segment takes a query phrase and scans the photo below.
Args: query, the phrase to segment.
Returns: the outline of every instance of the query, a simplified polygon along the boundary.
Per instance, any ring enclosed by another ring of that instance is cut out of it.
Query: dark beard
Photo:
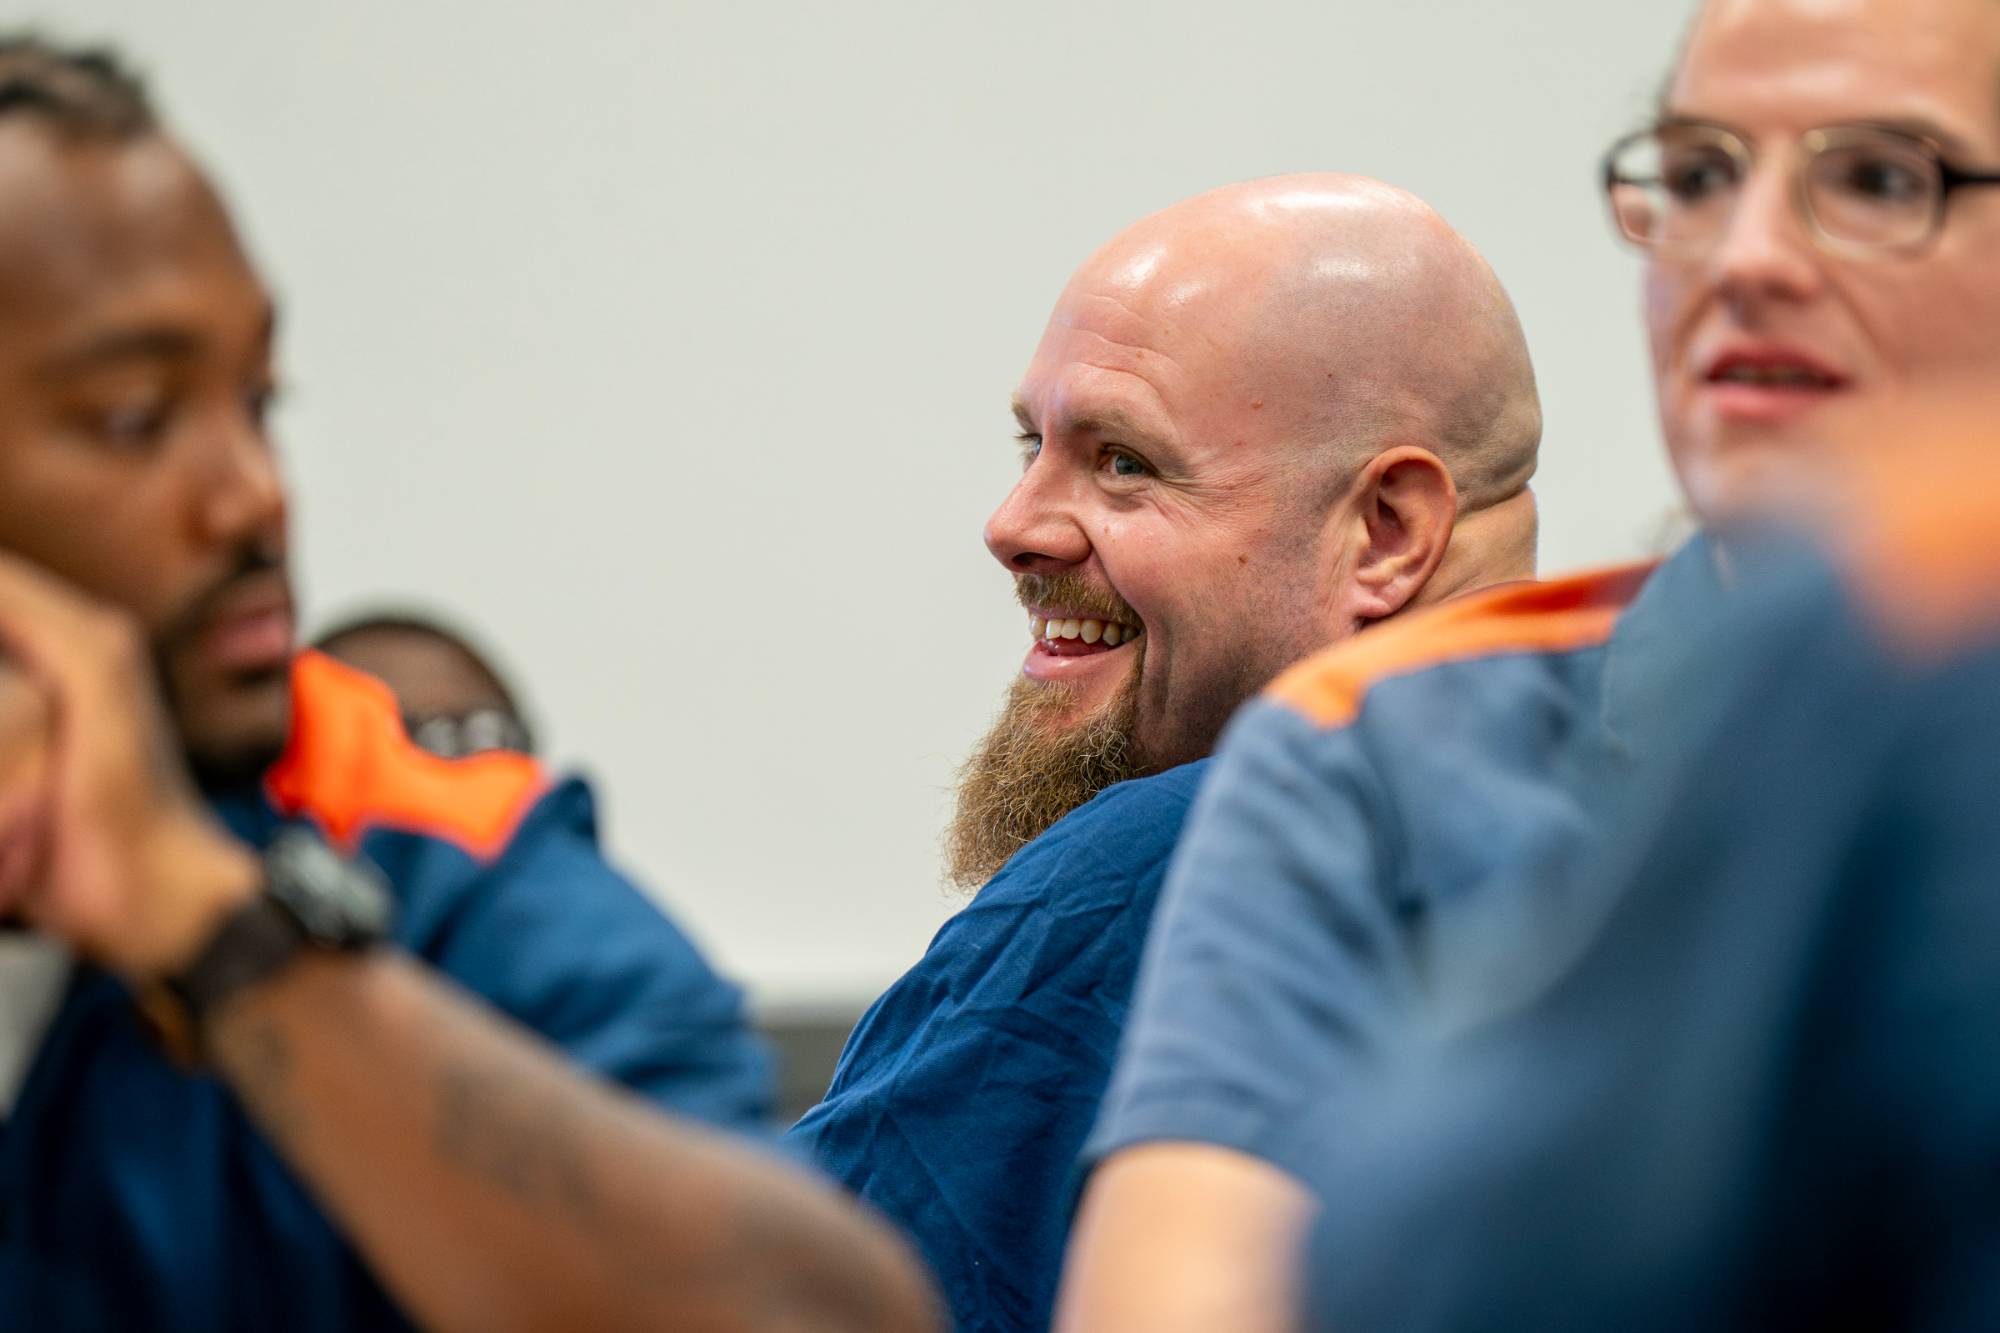
[[[283,744],[271,744],[244,748],[233,752],[185,752],[190,773],[197,787],[205,796],[213,798],[256,789],[283,754]]]
[[[1135,670],[1115,696],[1094,714],[1065,726],[1059,720],[1075,705],[1075,688],[1016,678],[999,719],[960,770],[955,812],[944,843],[947,882],[967,892],[982,886],[1016,852],[1069,813],[1115,783],[1141,775],[1146,770],[1134,743],[1139,673]]]
[[[193,704],[179,691],[173,667],[176,655],[190,648],[219,602],[238,591],[246,581],[277,575],[289,582],[283,552],[260,539],[252,539],[234,554],[227,574],[195,596],[157,633],[152,648],[154,674],[165,713],[177,730],[189,770],[202,792],[213,797],[260,784],[266,770],[280,759],[286,744],[286,725],[280,724],[269,735],[254,735],[222,745],[203,739],[201,726],[191,725]],[[290,664],[240,677],[232,684],[255,689],[286,689],[290,678]]]
[[[188,772],[204,795],[212,798],[255,788],[283,755],[287,737],[280,734],[244,741],[232,746],[202,745],[191,739],[183,722],[186,708],[174,686],[174,678],[164,653],[156,650],[152,664],[164,716],[173,727]],[[289,680],[289,667],[243,679],[275,687]]]

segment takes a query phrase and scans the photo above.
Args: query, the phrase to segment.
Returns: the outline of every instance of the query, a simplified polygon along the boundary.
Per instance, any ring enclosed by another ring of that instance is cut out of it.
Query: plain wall
[[[1637,263],[1613,243],[1594,188],[1598,153],[1645,114],[1686,16],[1683,6],[1576,0],[1333,2],[667,4],[272,0],[63,0],[0,8],[65,36],[115,40],[151,75],[167,112],[224,185],[283,305],[283,364],[292,393],[278,420],[291,473],[309,625],[377,600],[432,603],[483,632],[528,689],[558,753],[597,778],[612,848],[767,1005],[866,998],[909,964],[956,901],[939,888],[937,847],[955,764],[987,724],[1027,645],[1025,619],[979,533],[1018,468],[1006,401],[1069,270],[1128,221],[1206,186],[1282,171],[1330,167],[1380,176],[1425,196],[1485,251],[1516,297],[1535,352],[1548,413],[1540,493],[1546,570],[1625,558],[1647,550],[1669,509],[1637,316]]]

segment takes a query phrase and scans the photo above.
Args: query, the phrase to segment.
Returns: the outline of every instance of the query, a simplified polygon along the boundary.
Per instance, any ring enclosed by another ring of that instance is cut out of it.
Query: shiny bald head
[[[1520,493],[1534,472],[1542,419],[1530,356],[1513,304],[1484,258],[1427,204],[1403,190],[1364,177],[1315,172],[1234,184],[1193,197],[1140,221],[1094,255],[1073,278],[1063,301],[1121,301],[1192,326],[1222,354],[1211,368],[1221,381],[1240,376],[1295,438],[1297,459],[1336,485],[1382,448],[1404,442],[1433,450],[1453,472],[1463,513],[1476,512]]]
[[[986,526],[986,545],[1015,579],[1034,639],[1005,713],[965,771],[949,851],[953,879],[975,885],[1021,845],[1108,783],[1206,755],[1230,714],[1288,664],[1369,624],[1459,591],[1532,573],[1534,514],[1527,488],[1541,427],[1532,372],[1516,316],[1489,268],[1430,208],[1403,192],[1357,177],[1305,174],[1214,190],[1142,220],[1092,256],[1065,287],[1015,397],[1024,474]]]

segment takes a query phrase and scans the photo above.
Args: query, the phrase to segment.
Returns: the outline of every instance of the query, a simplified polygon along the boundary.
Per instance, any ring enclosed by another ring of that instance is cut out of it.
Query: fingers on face
[[[62,698],[73,690],[78,672],[110,668],[119,679],[144,666],[147,646],[137,624],[128,614],[103,604],[22,559],[0,551],[0,658],[40,680]]]

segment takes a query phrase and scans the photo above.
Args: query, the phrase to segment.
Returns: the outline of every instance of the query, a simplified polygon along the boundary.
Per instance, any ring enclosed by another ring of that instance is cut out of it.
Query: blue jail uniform
[[[574,1064],[625,1086],[655,1105],[748,1135],[763,1132],[771,1096],[769,1058],[745,1025],[740,993],[713,973],[683,934],[601,856],[590,795],[579,781],[551,784],[526,757],[493,755],[446,762],[409,746],[386,688],[311,652],[295,666],[291,748],[261,787],[216,798],[215,812],[245,843],[262,848],[288,823],[313,824],[384,871],[396,901],[395,943],[492,1007],[552,1042]],[[0,1126],[0,1327],[8,1330],[335,1331],[409,1328],[406,1319],[219,1079],[175,1068],[150,1041],[118,979],[80,966],[33,1060],[13,1112]]]
[[[1746,572],[1729,616],[1685,627],[1700,648],[1662,688],[1657,706],[1695,718],[1619,795],[1601,851],[1572,869],[1579,882],[1612,885],[1610,911],[1526,1003],[1461,1031],[1414,1043],[1383,1066],[1321,1163],[1328,1203],[1312,1247],[1313,1327],[1514,1332],[1888,1328],[1951,1333],[2000,1327],[2000,830],[2000,622],[1972,622],[1949,648],[1913,642],[1855,595],[1828,563],[1778,546],[1735,561]],[[1914,564],[1902,597],[1928,596]]]
[[[829,1174],[905,1228],[937,1277],[959,1332],[1047,1329],[1078,1186],[1077,1159],[1112,1065],[1155,900],[1182,823],[1208,764],[1204,760],[1110,787],[1015,854],[969,904],[942,927],[919,962],[870,1007],[846,1045],[827,1096],[793,1128],[789,1139]]]
[[[1093,1163],[1145,1142],[1190,1142],[1250,1155],[1310,1185],[1350,1085],[1414,1024],[1451,1010],[1476,1011],[1522,984],[1520,944],[1573,907],[1545,891],[1499,892],[1514,865],[1559,865],[1590,840],[1599,795],[1662,722],[1646,705],[1666,640],[1687,617],[1711,613],[1722,592],[1713,549],[1696,539],[1662,566],[1639,565],[1543,583],[1506,584],[1370,630],[1293,668],[1230,725],[1169,877],[1121,1058],[1085,1155]]]

